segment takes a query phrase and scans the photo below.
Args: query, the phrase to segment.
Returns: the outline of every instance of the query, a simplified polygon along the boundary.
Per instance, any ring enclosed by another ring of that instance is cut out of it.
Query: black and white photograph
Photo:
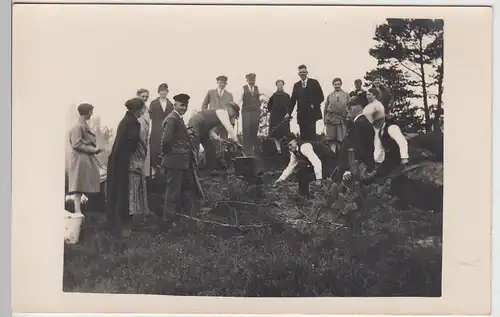
[[[474,206],[463,193],[482,187],[465,179],[473,174],[485,181],[489,174],[475,167],[458,167],[458,159],[470,154],[489,133],[488,126],[463,125],[456,112],[471,108],[470,116],[488,116],[485,103],[459,105],[454,98],[451,112],[444,111],[449,99],[448,82],[457,82],[457,67],[444,67],[463,63],[462,93],[481,82],[465,75],[467,71],[483,69],[480,62],[462,63],[460,51],[448,48],[448,31],[457,39],[456,17],[449,26],[446,15],[391,10],[383,7],[352,7],[350,12],[341,6],[229,5],[50,5],[29,15],[29,5],[24,9],[33,26],[19,25],[15,42],[25,48],[18,58],[17,75],[31,78],[18,87],[16,119],[34,117],[33,106],[22,108],[38,96],[58,109],[53,120],[62,120],[55,142],[61,151],[45,153],[61,164],[53,175],[65,184],[57,196],[61,221],[49,230],[60,230],[60,248],[52,252],[61,258],[59,289],[66,294],[146,295],[215,298],[444,298],[452,283],[445,276],[444,255],[460,247],[445,235],[459,221],[471,244],[462,244],[463,268],[489,264],[464,248],[488,247],[476,232],[485,220],[485,196],[476,196],[478,212],[469,209],[470,228],[458,210],[454,211],[445,196],[462,197],[464,206]],[[466,138],[452,139],[447,134],[470,135]],[[457,169],[463,173],[461,186],[457,180]]]
[[[65,199],[68,225],[64,258],[64,291],[73,292],[264,297],[371,296],[441,296],[441,255],[442,233],[444,91],[443,39],[445,20],[396,17],[360,20],[351,28],[347,20],[324,22],[304,28],[281,15],[273,16],[277,23],[256,32],[249,21],[212,21],[201,29],[189,28],[189,21],[177,21],[172,17],[152,31],[139,24],[114,42],[106,53],[98,43],[105,33],[92,38],[94,57],[81,52],[80,63],[92,58],[114,58],[108,69],[101,69],[92,92],[83,95],[69,111]],[[170,45],[162,51],[158,45],[140,43],[142,32],[158,32],[158,41],[168,32]],[[239,29],[239,38],[219,39],[216,31],[225,25]],[[145,61],[133,57],[142,50],[154,50]],[[293,54],[294,63],[281,61],[282,54]],[[260,20],[272,19],[271,12],[263,11]],[[174,65],[182,55],[182,65]],[[157,8],[168,15],[168,8]],[[105,82],[114,83],[110,90]]]

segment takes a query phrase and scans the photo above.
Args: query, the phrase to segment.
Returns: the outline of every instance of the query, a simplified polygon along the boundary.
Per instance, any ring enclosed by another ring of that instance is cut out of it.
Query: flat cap
[[[226,81],[228,80],[227,76],[223,75],[221,75],[217,77],[216,80],[219,81]]]
[[[173,97],[174,101],[180,102],[181,103],[185,103],[185,104],[189,103],[190,97],[189,95],[182,93],[177,95],[176,95]]]
[[[140,98],[137,97],[130,99],[127,101],[126,100],[125,106],[128,110],[132,111],[136,111],[142,109],[144,106],[144,101]]]

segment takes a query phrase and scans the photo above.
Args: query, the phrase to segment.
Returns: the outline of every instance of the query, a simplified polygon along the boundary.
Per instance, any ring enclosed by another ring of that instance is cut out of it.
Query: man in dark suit
[[[156,171],[155,169],[160,163],[158,160],[161,151],[160,147],[163,129],[162,124],[165,119],[172,111],[174,107],[171,101],[167,97],[169,91],[168,86],[165,82],[159,85],[158,90],[159,97],[152,101],[149,108],[149,113],[151,121],[150,146],[150,156],[152,171],[153,175]]]
[[[297,117],[300,133],[300,138],[305,141],[310,141],[316,139],[316,122],[322,119],[321,104],[324,100],[324,94],[319,82],[316,80],[308,77],[307,67],[301,64],[298,68],[298,73],[301,80],[295,83],[292,92],[288,117],[292,114],[296,103],[297,105]]]
[[[342,144],[339,161],[338,175],[341,175],[343,179],[347,179],[351,177],[349,162],[349,149],[354,149],[354,156],[356,160],[366,165],[368,173],[375,168],[374,155],[374,134],[375,132],[372,125],[363,113],[363,107],[360,105],[353,105],[348,108],[348,117],[352,122],[351,126]]]
[[[182,117],[186,113],[190,97],[185,94],[179,94],[174,97],[174,109],[166,118],[163,124],[163,130],[161,148],[162,151],[160,173],[164,177],[166,185],[164,206],[162,220],[170,220],[172,225],[175,226],[175,220],[179,218],[177,214],[195,214],[199,205],[199,197],[203,198],[203,193],[196,174],[195,167],[196,162],[195,157],[195,150],[192,145],[189,136],[188,130]]]

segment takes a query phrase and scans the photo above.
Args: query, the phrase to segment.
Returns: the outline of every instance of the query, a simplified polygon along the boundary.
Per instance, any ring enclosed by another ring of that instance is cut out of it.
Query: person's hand
[[[284,118],[285,119],[286,119],[290,118],[290,114],[287,113]]]
[[[401,164],[403,165],[407,165],[409,163],[409,159],[405,158],[401,160]]]
[[[347,172],[344,172],[343,177],[342,176],[343,180],[347,180],[351,179],[352,175],[353,174],[349,171],[345,171]]]
[[[314,109],[314,105],[311,105],[311,109]]]
[[[321,179],[317,179],[319,180],[316,180],[314,184],[316,184],[314,185],[319,187],[322,186],[323,182]]]
[[[273,186],[275,187],[283,183],[283,180],[282,179],[278,179],[274,182]]]
[[[103,150],[102,148],[96,148],[94,152],[94,154],[98,154],[104,151]]]

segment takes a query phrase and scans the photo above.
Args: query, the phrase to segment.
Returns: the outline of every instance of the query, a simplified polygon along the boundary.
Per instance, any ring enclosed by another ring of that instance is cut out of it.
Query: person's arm
[[[173,141],[173,137],[175,129],[176,122],[175,120],[168,117],[167,117],[164,124],[163,129],[161,145],[161,150],[163,153],[167,153],[171,151]]]
[[[213,128],[209,130],[209,135],[210,139],[215,140],[219,140],[220,138],[220,137],[216,132],[216,127]]]
[[[388,128],[388,132],[391,138],[398,144],[400,151],[401,159],[407,159],[409,158],[408,149],[408,144],[406,139],[402,133],[398,125],[392,125]]]
[[[131,155],[137,150],[140,140],[140,128],[141,130],[140,124],[137,120],[136,122],[131,123],[129,128],[125,129],[126,133],[124,141],[125,147],[128,151],[127,155]]]
[[[328,112],[329,102],[330,99],[329,96],[328,96],[325,102],[323,113],[323,119],[327,118],[326,117],[326,113]]]
[[[316,80],[317,92],[317,101],[316,101],[319,106],[325,99],[324,93],[320,84],[319,81]]]
[[[75,151],[90,154],[96,154],[98,151],[97,147],[91,145],[86,143],[83,138],[83,136],[82,127],[79,125],[75,125],[70,132],[70,142],[71,146]]]
[[[321,161],[314,151],[312,146],[310,143],[306,143],[302,145],[300,149],[301,151],[307,158],[309,160],[313,167],[315,175],[317,180],[321,180],[322,178],[322,163]]]
[[[210,90],[206,95],[202,103],[201,110],[207,110],[208,108],[208,106],[210,102]]]
[[[274,94],[273,94],[268,101],[267,106],[268,113],[271,113],[274,106]]]
[[[228,134],[233,141],[238,142],[238,139],[236,131],[234,130],[229,117],[228,113],[226,109],[218,109],[217,111],[216,109],[216,114],[219,119],[226,130]]]
[[[298,163],[298,161],[296,157],[293,153],[290,153],[290,160],[288,165],[282,173],[280,177],[279,176],[278,181],[284,181],[290,176],[297,165]]]
[[[240,106],[241,108],[243,104],[243,98],[244,92],[243,88],[237,96],[237,97],[238,98],[233,101]],[[232,101],[234,100],[230,100]]]

